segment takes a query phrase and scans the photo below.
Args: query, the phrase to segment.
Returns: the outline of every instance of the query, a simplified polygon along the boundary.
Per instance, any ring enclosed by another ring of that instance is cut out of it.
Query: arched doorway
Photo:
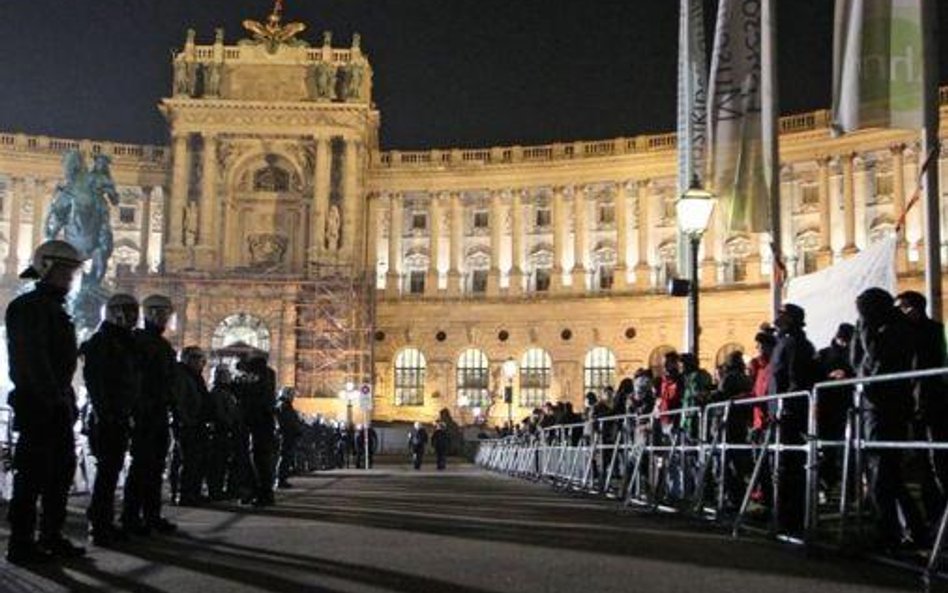
[[[214,332],[211,345],[212,350],[216,351],[240,343],[252,348],[268,353],[270,349],[270,331],[262,319],[246,313],[238,313],[227,317],[220,322]]]

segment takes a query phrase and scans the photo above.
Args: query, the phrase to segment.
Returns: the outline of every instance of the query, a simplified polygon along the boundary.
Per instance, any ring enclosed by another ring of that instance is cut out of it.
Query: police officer
[[[204,352],[199,346],[188,346],[182,350],[180,360],[176,368],[178,385],[175,391],[177,397],[174,412],[176,428],[175,440],[180,456],[180,497],[177,503],[182,506],[196,506],[202,502],[202,486],[207,474],[207,464],[210,441],[210,428],[214,415],[213,404],[202,374],[208,360]]]
[[[293,487],[288,480],[294,464],[294,457],[299,439],[303,432],[303,424],[297,412],[293,406],[295,395],[295,389],[291,387],[283,387],[278,398],[277,418],[280,440],[280,446],[278,468],[278,487],[284,489]]]
[[[89,441],[92,453],[96,459],[96,473],[92,496],[87,512],[91,540],[98,546],[108,547],[123,535],[115,528],[113,519],[115,492],[127,451],[131,428],[132,407],[138,397],[141,387],[141,373],[131,332],[138,322],[139,305],[135,297],[127,294],[115,294],[107,303],[106,318],[97,331],[79,350],[84,359],[83,374],[92,408],[89,425]]]
[[[130,447],[132,460],[125,486],[125,496],[121,520],[126,531],[138,535],[147,535],[153,530],[162,533],[173,533],[178,527],[161,516],[162,494],[162,480],[169,443],[169,413],[174,400],[175,352],[170,344],[163,336],[173,313],[171,300],[161,295],[151,295],[142,302],[146,327],[134,331],[133,335],[143,374],[141,395],[133,410],[133,427]]]
[[[265,355],[261,353],[254,353],[238,363],[237,368],[243,374],[235,384],[235,394],[238,400],[243,425],[242,444],[243,449],[250,452],[249,458],[245,456],[242,499],[243,503],[258,506],[268,506],[274,503],[273,488],[275,429],[274,417],[276,380],[275,371],[267,366]]]
[[[14,386],[8,400],[14,412],[15,428],[19,433],[13,460],[14,473],[13,492],[8,514],[11,530],[7,553],[8,562],[21,565],[46,561],[53,557],[72,558],[84,555],[84,548],[74,545],[62,535],[68,494],[76,469],[75,445],[73,428],[77,415],[75,395],[71,386],[78,359],[75,329],[63,306],[81,262],[81,256],[75,248],[63,241],[53,240],[41,244],[34,253],[31,266],[21,274],[20,278],[37,280],[34,289],[14,299],[7,308],[6,320],[10,375]],[[37,498],[42,498],[43,510],[39,543],[35,539]]]

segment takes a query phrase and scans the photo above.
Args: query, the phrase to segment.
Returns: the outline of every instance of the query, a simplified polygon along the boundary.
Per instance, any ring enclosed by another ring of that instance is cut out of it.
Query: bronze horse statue
[[[51,206],[45,222],[45,235],[48,240],[61,237],[75,247],[85,260],[92,260],[91,270],[83,276],[83,288],[101,287],[107,268],[107,263],[113,252],[113,235],[111,227],[109,204],[118,205],[119,196],[110,172],[110,158],[105,155],[94,155],[92,171],[87,170],[83,157],[79,151],[71,150],[63,154],[64,182],[57,185]]]

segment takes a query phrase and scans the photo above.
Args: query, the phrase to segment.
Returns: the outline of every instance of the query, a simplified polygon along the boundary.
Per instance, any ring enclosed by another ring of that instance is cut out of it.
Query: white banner
[[[678,195],[684,193],[696,177],[702,183],[706,165],[708,72],[704,18],[703,0],[680,0],[678,83],[677,146],[678,156]],[[690,267],[690,252],[687,238],[679,231],[678,242],[678,260],[679,276],[688,278]]]
[[[789,283],[786,302],[801,306],[805,311],[808,337],[817,349],[828,346],[841,322],[854,323],[857,318],[855,302],[858,295],[865,290],[872,287],[882,288],[895,295],[897,290],[897,280],[895,266],[896,240],[893,235],[870,246],[857,255],[818,272],[794,278]]]
[[[929,0],[836,0],[835,8],[833,70],[833,119],[836,132],[847,132],[866,127],[920,129],[923,125],[923,107],[925,72],[922,26],[923,4]]]
[[[718,11],[710,78],[708,124],[709,153],[708,165],[711,187],[718,197],[718,207],[728,232],[770,232],[769,202],[772,179],[771,155],[775,153],[776,134],[774,129],[775,77],[773,49],[770,43],[772,23],[775,9],[773,0],[720,0]]]

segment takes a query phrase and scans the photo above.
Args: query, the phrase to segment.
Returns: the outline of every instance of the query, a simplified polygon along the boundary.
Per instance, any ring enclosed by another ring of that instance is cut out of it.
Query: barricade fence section
[[[721,522],[737,537],[744,530],[760,530],[790,541],[872,550],[881,537],[878,526],[888,512],[897,517],[904,532],[913,534],[916,546],[927,551],[925,565],[919,567],[927,578],[936,575],[948,528],[948,437],[926,425],[926,419],[892,414],[892,398],[903,397],[923,383],[948,402],[948,367],[818,383],[811,390],[712,402],[702,406],[663,411],[592,418],[580,423],[549,426],[511,436],[481,441],[474,462],[488,470],[551,484],[554,488],[606,497],[625,507],[684,513]],[[918,532],[919,509],[911,488],[917,484],[926,505],[924,517],[932,531]]]

